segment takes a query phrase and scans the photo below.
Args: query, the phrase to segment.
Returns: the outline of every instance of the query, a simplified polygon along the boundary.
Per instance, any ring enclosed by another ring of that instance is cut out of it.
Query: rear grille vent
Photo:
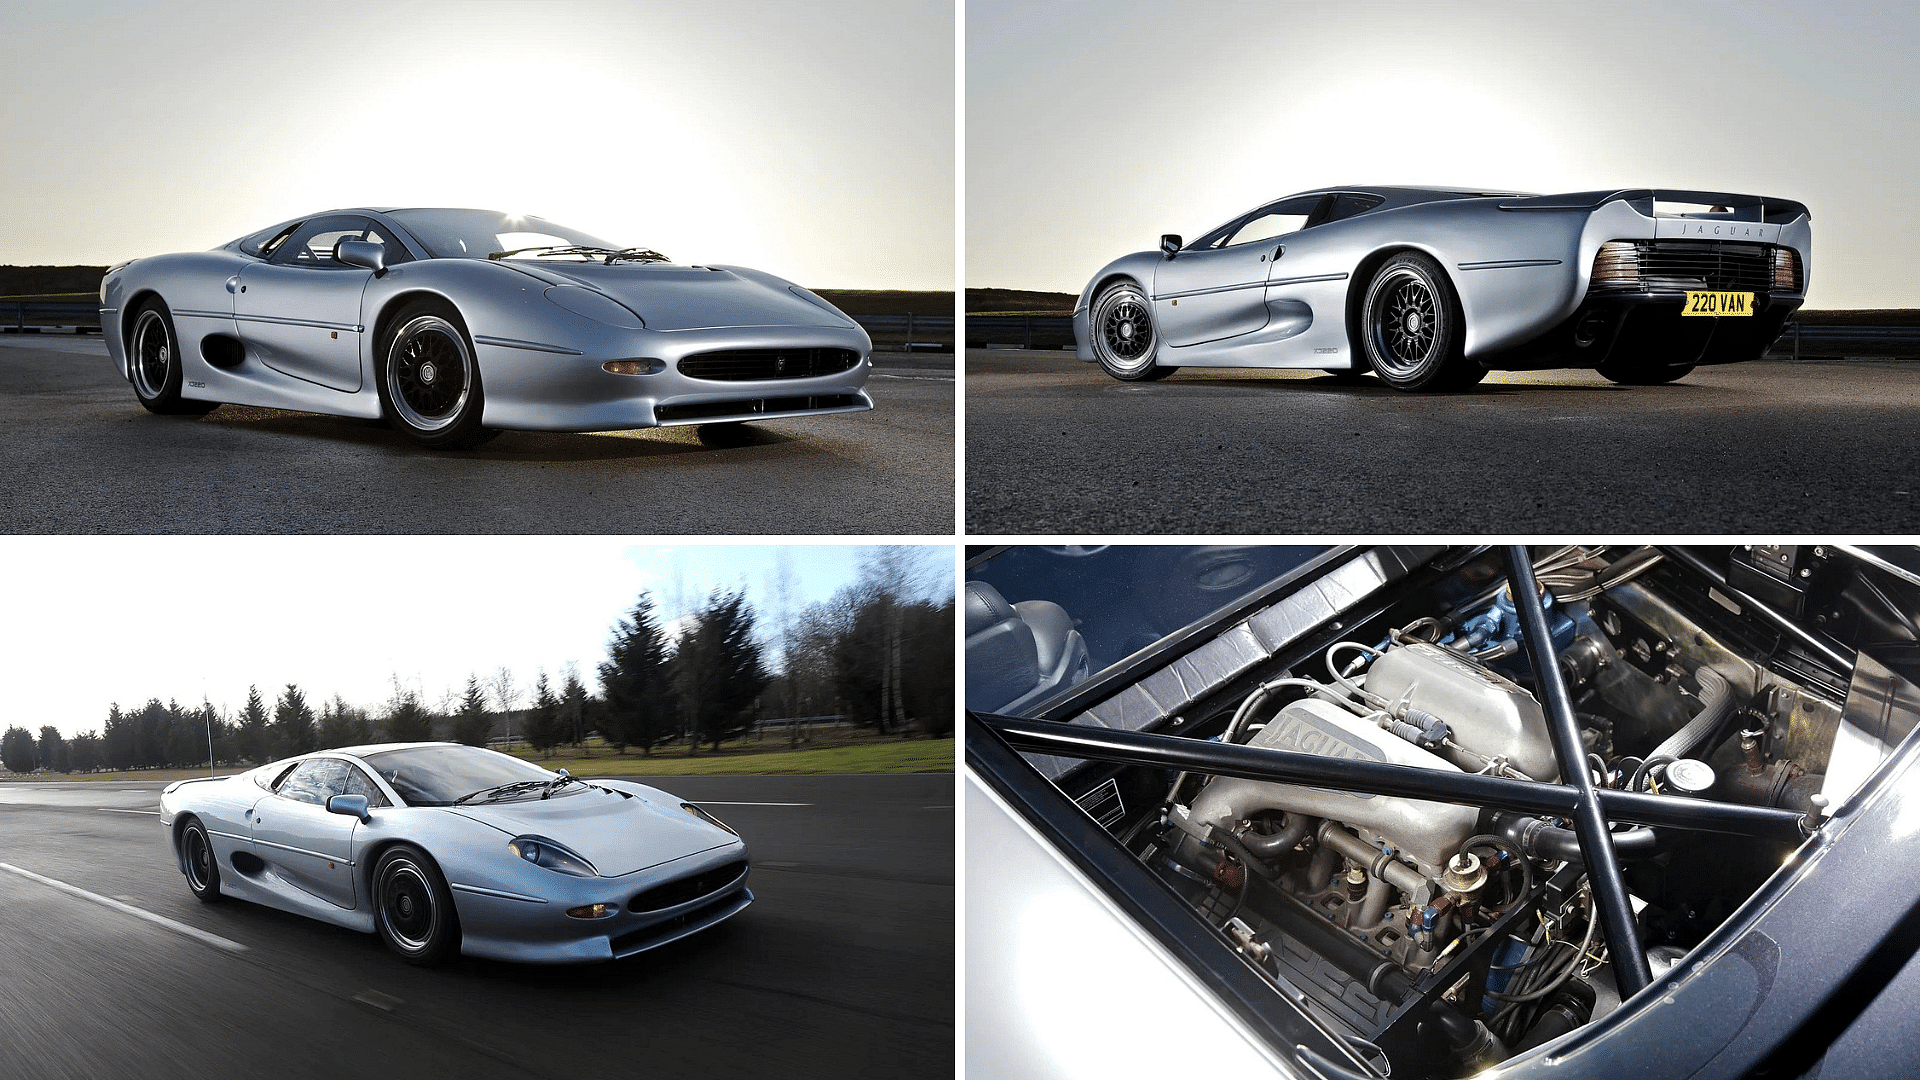
[[[748,865],[743,859],[652,888],[634,896],[629,905],[629,910],[637,912],[659,911],[691,902],[734,883],[746,872]]]
[[[697,354],[680,360],[678,367],[681,374],[694,378],[725,381],[747,381],[813,377],[840,373],[852,369],[859,362],[859,354],[853,350],[837,348],[788,348],[784,349],[745,349],[723,350]]]
[[[1743,242],[1702,240],[1638,240],[1607,242],[1596,257],[1592,282],[1594,290],[1644,292],[1678,292],[1692,290],[1771,292],[1776,288],[1775,245]],[[1798,289],[1798,259],[1794,259],[1790,272]]]
[[[784,397],[735,399],[713,402],[662,404],[655,409],[656,419],[665,423],[715,417],[794,413],[854,407],[859,400],[852,394]]]

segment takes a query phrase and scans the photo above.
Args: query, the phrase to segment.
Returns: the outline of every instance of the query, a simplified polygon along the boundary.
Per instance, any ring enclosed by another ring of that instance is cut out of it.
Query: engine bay
[[[1621,1007],[1625,985],[1607,940],[1574,820],[1559,815],[1368,791],[1351,785],[1277,782],[1199,771],[1085,761],[1055,780],[1280,993],[1338,1035],[1383,1076],[1468,1076],[1558,1038]],[[1920,589],[1897,575],[1878,574],[1834,548],[1754,546],[1711,550],[1620,546],[1534,548],[1531,554],[1559,678],[1570,699],[1588,784],[1597,790],[1791,811],[1806,836],[1907,736],[1910,727],[1876,715],[1855,666],[1899,679],[1850,643],[1892,642],[1896,666],[1911,660]],[[1566,785],[1517,608],[1498,553],[1475,549],[1451,552],[1348,621],[1334,620],[1191,705],[1174,723],[1183,737],[1341,760]],[[1607,828],[1647,972],[1657,977],[1682,960],[1792,856],[1799,836],[1762,837],[1615,821]]]

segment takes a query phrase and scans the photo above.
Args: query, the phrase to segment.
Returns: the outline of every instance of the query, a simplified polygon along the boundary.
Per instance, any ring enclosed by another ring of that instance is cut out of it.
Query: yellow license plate
[[[1742,292],[1687,291],[1682,315],[1687,316],[1751,316],[1753,312],[1753,292]]]

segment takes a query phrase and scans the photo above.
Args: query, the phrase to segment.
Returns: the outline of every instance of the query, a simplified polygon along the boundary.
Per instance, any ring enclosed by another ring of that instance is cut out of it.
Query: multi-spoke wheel
[[[181,397],[183,372],[177,337],[169,309],[161,299],[153,296],[134,310],[128,344],[129,376],[141,405],[155,414],[188,415],[204,414],[218,407],[218,402],[186,400]]]
[[[182,827],[179,844],[181,863],[191,892],[201,901],[210,903],[220,900],[220,881],[216,857],[204,825],[198,818],[189,817]]]
[[[1103,369],[1114,378],[1129,381],[1147,381],[1161,379],[1175,372],[1178,368],[1156,365],[1158,341],[1146,296],[1138,286],[1130,282],[1122,282],[1109,287],[1095,298],[1090,315],[1093,350]]]
[[[388,418],[402,433],[422,445],[443,449],[464,449],[477,445],[496,434],[482,427],[483,390],[470,339],[457,312],[439,303],[417,303],[409,305],[390,320],[378,346],[378,390]]]
[[[384,851],[373,870],[372,897],[377,931],[387,946],[410,964],[425,965],[441,962],[452,956],[459,946],[459,930],[451,893],[436,865],[422,850],[402,843]]]
[[[1370,366],[1382,380],[1402,391],[1462,389],[1479,381],[1486,371],[1464,359],[1462,323],[1459,307],[1444,273],[1434,261],[1419,253],[1409,252],[1394,256],[1381,266],[1368,284],[1360,321],[1360,344]]]

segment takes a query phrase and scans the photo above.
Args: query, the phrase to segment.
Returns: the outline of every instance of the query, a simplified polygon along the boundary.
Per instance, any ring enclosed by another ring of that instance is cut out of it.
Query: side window
[[[1228,247],[1271,240],[1300,230],[1308,226],[1310,219],[1327,196],[1310,195],[1287,200],[1265,207],[1236,226],[1217,246]]]
[[[334,259],[334,247],[342,239],[367,239],[370,232],[377,232],[369,219],[353,216],[333,216],[313,220],[302,225],[287,239],[277,246],[271,259],[272,263],[322,269],[350,269]]]
[[[276,794],[299,801],[322,805],[330,795],[345,793],[348,765],[339,759],[313,758],[302,762],[280,782],[276,789]]]
[[[379,788],[365,773],[356,766],[348,765],[345,785],[343,793],[362,795],[366,797],[371,808],[389,805]]]
[[[1382,196],[1351,193],[1342,193],[1335,196],[1327,221],[1336,221],[1357,215],[1380,205],[1384,200]]]
[[[386,250],[385,259],[387,266],[393,266],[404,262],[411,261],[412,257],[403,243],[393,239],[377,224],[373,224],[367,229],[364,239],[384,246]]]

